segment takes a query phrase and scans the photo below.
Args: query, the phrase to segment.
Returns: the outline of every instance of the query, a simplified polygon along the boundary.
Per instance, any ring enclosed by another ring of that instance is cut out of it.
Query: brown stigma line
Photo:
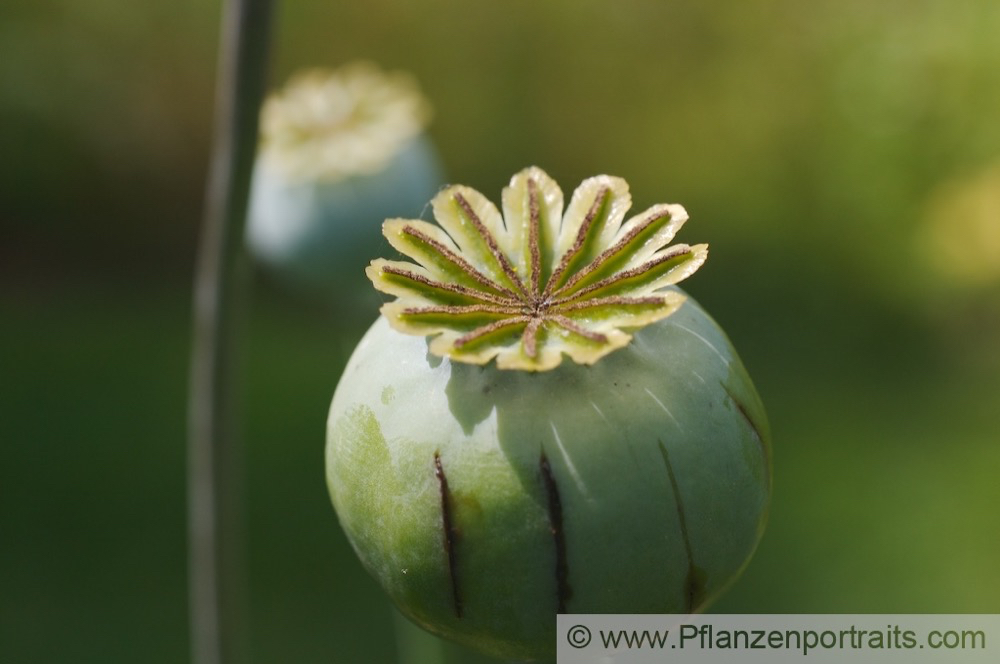
[[[526,294],[525,288],[506,256],[501,252],[494,236],[490,233],[472,207],[461,193],[455,193],[454,200],[475,229],[481,238],[486,244],[492,256],[498,263],[505,274],[511,281],[522,295]]]

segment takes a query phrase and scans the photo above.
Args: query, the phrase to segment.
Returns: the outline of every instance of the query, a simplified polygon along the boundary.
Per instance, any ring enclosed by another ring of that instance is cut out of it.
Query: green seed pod
[[[368,272],[380,289],[398,295],[358,345],[338,385],[328,418],[327,483],[342,525],[360,558],[404,613],[427,630],[494,655],[528,660],[554,658],[556,613],[682,613],[700,610],[739,575],[762,534],[770,493],[769,434],[764,409],[742,364],[721,328],[691,299],[672,284],[704,261],[704,247],[665,246],[686,217],[680,206],[658,206],[623,223],[628,190],[618,178],[592,178],[579,188],[564,217],[554,184],[537,168],[518,173],[505,193],[505,223],[497,224],[498,212],[465,188],[448,188],[435,199],[435,214],[450,235],[419,225],[386,224],[387,238],[421,264],[375,262]],[[526,261],[509,249],[518,209],[526,211]],[[480,293],[487,304],[458,304],[454,298],[471,298]],[[477,255],[471,240],[482,228],[488,229]],[[452,205],[461,224],[446,220]],[[459,278],[446,282],[441,272],[456,272]],[[421,254],[399,239],[413,239]],[[544,242],[567,233],[566,242]]]
[[[417,214],[444,181],[436,151],[424,132],[431,110],[412,77],[402,72],[387,73],[363,61],[331,71],[315,69],[299,73],[278,93],[268,98],[262,111],[260,149],[254,171],[248,215],[247,242],[254,257],[285,283],[299,288],[323,293],[336,292],[340,298],[359,292],[369,293],[361,273],[384,244],[377,221],[397,214]]]

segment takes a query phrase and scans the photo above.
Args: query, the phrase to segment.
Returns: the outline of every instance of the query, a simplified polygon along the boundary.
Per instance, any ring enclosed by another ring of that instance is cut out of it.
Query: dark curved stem
[[[246,661],[239,649],[242,639],[243,588],[240,492],[241,462],[233,428],[236,303],[243,285],[243,237],[249,189],[257,139],[259,110],[263,94],[271,18],[271,0],[229,0],[225,1],[216,96],[214,136],[194,294],[194,332],[190,384],[188,462],[189,567],[192,663],[197,664],[221,664]]]

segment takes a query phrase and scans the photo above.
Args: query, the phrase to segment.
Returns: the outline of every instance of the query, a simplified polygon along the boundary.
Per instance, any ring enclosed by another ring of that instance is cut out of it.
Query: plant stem
[[[397,664],[446,664],[447,660],[444,650],[444,642],[437,637],[425,631],[411,622],[397,611],[393,610],[395,633],[397,649]]]
[[[244,279],[242,248],[247,202],[257,140],[259,107],[263,96],[271,18],[271,0],[229,0],[225,1],[216,94],[214,136],[194,294],[194,322],[188,426],[189,579],[192,662],[196,664],[219,664],[241,661],[240,644],[245,630],[241,629],[243,575],[240,499],[241,455],[234,433],[234,345],[239,293]]]

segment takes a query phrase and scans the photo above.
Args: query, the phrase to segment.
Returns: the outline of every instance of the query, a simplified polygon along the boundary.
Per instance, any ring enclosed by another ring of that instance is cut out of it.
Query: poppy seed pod
[[[703,309],[674,285],[705,261],[705,245],[667,245],[687,217],[681,206],[657,206],[625,221],[629,192],[621,179],[602,176],[583,182],[563,215],[562,192],[539,168],[517,173],[504,193],[504,215],[473,190],[452,186],[434,199],[439,228],[421,222],[387,221],[388,240],[417,263],[375,261],[368,273],[379,289],[397,296],[358,345],[338,385],[329,414],[326,459],[328,487],[341,524],[361,560],[405,615],[432,632],[496,656],[528,660],[554,658],[556,613],[682,613],[700,610],[732,582],[748,561],[763,531],[770,494],[769,432],[763,406],[728,338]]]
[[[401,214],[418,214],[442,183],[440,163],[433,145],[423,131],[430,115],[429,105],[410,76],[401,72],[386,73],[362,61],[334,71],[310,70],[296,75],[282,91],[268,98],[262,111],[260,151],[254,168],[248,216],[247,242],[256,259],[287,284],[314,291],[344,293],[368,291],[360,275],[369,261],[380,253],[384,243],[375,220]]]

